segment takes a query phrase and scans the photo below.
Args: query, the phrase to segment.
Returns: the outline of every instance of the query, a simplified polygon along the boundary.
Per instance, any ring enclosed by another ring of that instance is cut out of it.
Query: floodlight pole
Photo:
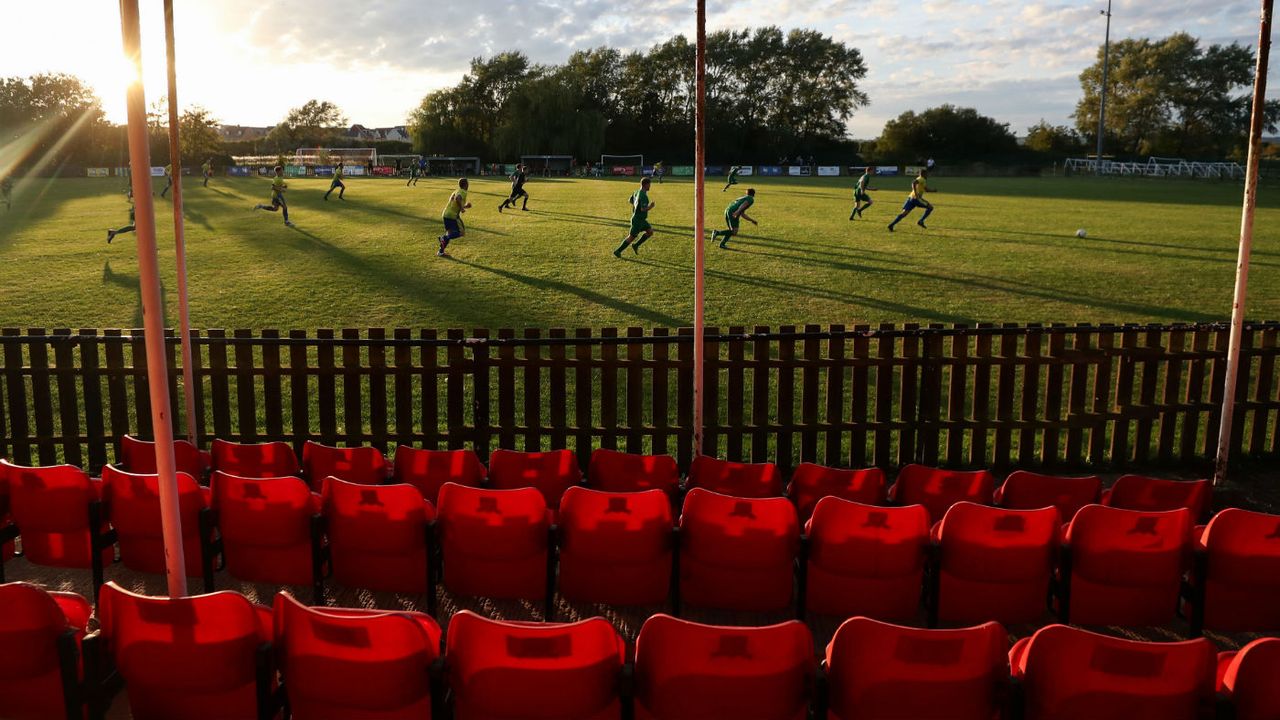
[[[1265,124],[1265,102],[1272,20],[1273,0],[1262,0],[1254,94],[1252,101],[1249,146],[1237,267],[1218,442],[1213,482],[1216,487],[1225,481],[1229,464],[1245,307],[1256,203],[1263,128]]]
[[[173,206],[181,354],[187,438],[193,445],[198,445],[197,428],[195,413],[195,392],[192,343],[189,316],[182,180],[181,153],[179,138],[179,119],[177,93],[173,0],[164,0],[164,7],[168,84],[170,160],[173,167]]]
[[[706,0],[697,0],[695,77],[696,81],[695,111],[694,232],[694,285],[693,412],[693,451],[695,456],[703,454],[704,422],[705,316],[704,312],[705,228],[705,163],[706,159],[705,112],[706,9]]]
[[[140,287],[143,310],[144,334],[152,420],[155,441],[157,474],[168,589],[171,597],[186,596],[186,578],[169,397],[163,309],[155,234],[156,226],[151,184],[149,143],[144,90],[142,83],[141,45],[138,0],[119,0],[124,53],[135,75],[127,90],[128,133],[132,188],[136,212],[135,220]]]
[[[1096,170],[1097,174],[1102,175],[1102,168],[1104,145],[1105,119],[1106,96],[1108,83],[1109,65],[1109,42],[1110,26],[1112,14],[1111,10],[1112,6],[1111,0],[1108,0],[1107,10],[1103,13],[1106,17],[1106,30],[1104,44],[1104,59],[1102,80],[1099,95],[1100,106],[1099,111],[1097,146],[1096,160],[1097,158]]]

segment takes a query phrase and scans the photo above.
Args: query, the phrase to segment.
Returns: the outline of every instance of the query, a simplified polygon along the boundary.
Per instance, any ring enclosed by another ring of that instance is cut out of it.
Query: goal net
[[[449,156],[424,157],[427,173],[433,175],[463,175],[468,174],[477,175],[481,174],[481,162],[479,157]]]
[[[522,155],[519,160],[528,168],[531,173],[538,175],[567,175],[571,171],[574,157],[566,155]]]
[[[642,174],[645,163],[643,154],[620,155],[602,154],[600,166],[604,174],[615,175],[635,175]]]

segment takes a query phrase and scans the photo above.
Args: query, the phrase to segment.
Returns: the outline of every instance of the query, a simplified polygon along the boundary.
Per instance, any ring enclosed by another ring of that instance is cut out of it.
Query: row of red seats
[[[1048,626],[1010,647],[1007,632],[996,622],[946,631],[908,628],[859,617],[843,622],[818,663],[809,629],[797,620],[767,627],[714,627],[656,614],[645,622],[632,649],[602,617],[567,624],[495,622],[464,610],[453,617],[446,637],[432,617],[418,613],[305,607],[286,593],[277,594],[273,609],[254,605],[231,591],[178,599],[144,597],[110,584],[104,587],[98,632],[85,638],[87,602],[24,584],[0,585],[0,715],[17,720],[59,717],[98,717],[122,680],[134,718],[274,718],[286,703],[293,718],[431,718],[448,708],[457,720],[508,718],[703,720],[937,718],[991,720],[999,717],[1182,720],[1212,718],[1218,705],[1228,705],[1238,720],[1271,720],[1280,714],[1280,639],[1264,639],[1220,656],[1206,639],[1164,643],[1119,639],[1061,625]]]

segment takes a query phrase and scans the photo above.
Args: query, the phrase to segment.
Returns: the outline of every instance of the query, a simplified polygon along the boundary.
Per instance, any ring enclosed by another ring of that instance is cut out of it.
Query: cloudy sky
[[[625,49],[644,48],[677,33],[693,34],[693,0],[357,0],[176,0],[181,105],[203,104],[225,123],[268,126],[279,121],[289,109],[315,97],[337,102],[352,120],[369,126],[404,124],[407,113],[427,92],[458,81],[471,57],[519,48],[537,62],[562,62],[571,51],[605,44]],[[972,106],[1011,125],[1017,133],[1041,119],[1067,124],[1079,92],[1077,75],[1092,59],[1105,31],[1102,0],[708,0],[710,29],[770,26],[815,28],[863,51],[869,70],[864,86],[872,102],[851,120],[851,133],[858,138],[875,137],[885,121],[904,111],[948,103]],[[77,74],[97,88],[111,120],[124,121],[124,84],[117,4],[109,0],[63,0],[56,2],[0,1],[0,16],[9,31],[0,46],[0,77],[54,71]],[[1209,43],[1256,43],[1258,3],[1253,0],[1114,0],[1112,37],[1158,37],[1183,29]],[[164,94],[162,1],[143,0],[144,70],[149,100]]]

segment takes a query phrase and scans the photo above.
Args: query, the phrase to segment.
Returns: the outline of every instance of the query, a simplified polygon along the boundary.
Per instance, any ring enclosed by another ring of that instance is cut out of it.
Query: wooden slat
[[[852,360],[854,364],[852,369],[850,415],[850,420],[854,427],[850,432],[849,466],[855,468],[861,468],[867,465],[867,441],[866,422],[868,417],[869,387],[869,339],[864,336],[857,336],[852,343]],[[870,330],[868,325],[855,325],[854,330],[861,333]]]
[[[989,334],[984,333],[978,335],[975,341],[974,358],[973,364],[975,369],[973,397],[973,416],[974,430],[971,442],[969,464],[976,467],[988,466],[988,441],[991,417],[990,412],[990,397],[992,368],[989,363],[992,357],[993,337]],[[992,327],[992,323],[979,323],[977,327],[981,330]]]
[[[682,471],[686,471],[692,458],[693,415],[692,411],[693,403],[693,342],[680,342],[677,347],[677,356],[678,362],[676,396],[676,409],[678,430],[677,441],[677,461]],[[692,328],[678,328],[677,335],[683,337],[692,337],[693,332]]]
[[[5,386],[9,405],[11,458],[20,465],[31,465],[30,424],[30,408],[27,401],[26,381],[23,376],[23,369],[25,365],[21,344],[17,341],[4,342],[4,364]],[[22,331],[18,328],[4,328],[0,334],[11,337],[22,336]]]
[[[32,339],[27,342],[27,349],[31,390],[31,412],[33,417],[36,435],[36,445],[40,465],[52,465],[57,463],[57,451],[53,441],[54,429],[54,413],[52,403],[52,393],[48,360],[48,345],[45,339],[46,333],[44,329],[30,328],[27,333]]]
[[[1085,462],[1084,447],[1084,431],[1081,421],[1087,411],[1086,400],[1092,353],[1092,335],[1078,327],[1071,335],[1071,361],[1069,377],[1066,450],[1064,460],[1067,465],[1081,465]]]
[[[1214,356],[1210,363],[1209,405],[1214,409],[1209,412],[1207,425],[1203,440],[1202,456],[1208,458],[1216,457],[1218,438],[1221,425],[1224,388],[1230,332],[1226,328],[1213,333],[1213,348]]]
[[[80,439],[80,394],[77,387],[77,380],[80,376],[74,362],[74,342],[69,328],[54,329],[54,341],[53,348],[58,396],[59,429],[62,440],[62,461],[77,466],[84,466],[82,447]]]
[[[892,431],[887,425],[893,421],[895,406],[893,391],[893,360],[895,352],[895,339],[889,335],[876,338],[877,347],[876,382],[875,419],[877,423],[874,439],[873,465],[883,468],[891,467],[894,463],[890,456],[892,435]],[[892,324],[882,324],[879,329],[884,330],[894,329]]]
[[[1206,369],[1206,361],[1201,359],[1208,350],[1211,332],[1203,330],[1195,330],[1192,335],[1192,352],[1198,357],[1190,361],[1184,400],[1184,404],[1189,405],[1201,402],[1204,395],[1204,388]],[[1180,457],[1184,463],[1190,463],[1195,459],[1200,436],[1201,412],[1192,408],[1183,413]]]
[[[600,346],[600,422],[602,430],[600,447],[617,450],[618,424],[618,348],[616,344],[606,343]],[[601,338],[617,338],[617,328],[603,328],[600,332]]]
[[[804,361],[801,373],[801,423],[803,428],[800,434],[800,458],[802,462],[817,462],[819,433],[817,427],[819,420],[820,393],[819,382],[819,365],[821,358],[822,340],[816,337],[810,337],[803,340],[802,347]],[[819,325],[805,325],[805,333],[818,333],[823,330]],[[783,466],[789,469],[790,463]]]
[[[769,366],[771,359],[771,343],[765,335],[769,332],[768,326],[755,326],[753,332],[757,337],[752,342],[752,408],[751,412],[752,440],[751,461],[758,463],[771,461],[768,433],[771,379],[771,370]]]
[[[291,411],[290,416],[295,453],[300,454],[304,441],[311,438],[312,429],[309,400],[311,396],[309,385],[310,370],[307,345],[300,342],[296,342],[289,347],[289,376]],[[306,339],[307,334],[304,330],[289,330],[288,336],[291,340],[298,341]]]
[[[626,412],[627,416],[626,439],[626,453],[644,453],[644,358],[645,346],[635,342],[626,346]],[[628,327],[626,333],[628,338],[644,338],[644,329],[639,327]]]
[[[274,329],[263,329],[260,336],[267,341],[262,347],[262,372],[264,415],[264,424],[266,436],[271,440],[285,440],[284,428],[282,376],[280,359],[281,347],[277,344],[270,342],[279,338],[279,331]]]
[[[1060,325],[1054,327],[1058,330],[1048,335],[1048,357],[1050,361],[1047,366],[1044,411],[1044,420],[1054,426],[1044,430],[1040,459],[1041,463],[1050,467],[1058,464],[1061,459],[1060,453],[1062,428],[1066,421],[1062,415],[1063,384],[1065,366],[1059,362],[1063,356],[1066,336]]]
[[[1258,360],[1257,380],[1254,395],[1255,402],[1261,405],[1268,404],[1271,399],[1275,365],[1276,329],[1268,329],[1257,334],[1259,338],[1258,346],[1261,351]],[[1266,450],[1271,411],[1262,407],[1253,411],[1249,447],[1249,452],[1254,455],[1261,454]]]
[[[1002,424],[997,426],[995,437],[993,468],[1004,469],[1010,466],[1012,451],[1012,433],[1006,424],[1013,420],[1013,408],[1017,367],[1011,362],[1017,358],[1017,336],[1010,334],[1004,334],[999,338],[1000,358],[1005,361],[997,367],[996,408],[996,419]],[[1003,327],[1014,327],[1007,323]]]
[[[670,358],[670,343],[665,340],[669,335],[669,328],[653,328],[652,336],[659,341],[654,344],[652,352],[653,366],[651,388],[651,420],[654,430],[651,452],[655,454],[668,454],[668,436],[670,403],[669,392],[669,380],[672,368]]]
[[[744,461],[744,436],[745,374],[745,341],[734,339],[725,343],[727,356],[726,369],[726,406],[725,410],[726,424],[730,429],[726,435],[726,456],[729,460]],[[745,326],[730,326],[728,330],[730,335],[737,336],[745,333]]]
[[[917,461],[917,435],[920,423],[920,412],[919,393],[921,373],[920,357],[920,342],[918,337],[911,335],[902,337],[902,357],[904,361],[900,368],[898,406],[898,417],[906,426],[900,431],[897,460],[896,464],[900,467]],[[903,325],[904,330],[915,331],[920,327],[917,323],[908,323]]]
[[[1091,425],[1089,435],[1089,462],[1097,464],[1104,460],[1107,451],[1106,438],[1109,422],[1102,419],[1110,414],[1113,407],[1112,376],[1113,358],[1112,354],[1115,338],[1114,332],[1104,331],[1099,334],[1098,339],[1099,360],[1094,379],[1091,410],[1097,420]]]
[[[364,445],[364,413],[363,382],[364,366],[362,360],[361,346],[356,344],[348,344],[341,347],[342,366],[343,412],[342,440],[349,447]],[[360,331],[354,328],[345,328],[340,332],[344,340],[360,340]]]
[[[108,401],[110,413],[111,429],[110,436],[115,440],[130,433],[129,405],[130,401],[127,390],[127,370],[124,360],[124,342],[109,339],[121,337],[122,333],[119,329],[106,329],[103,334],[108,339],[104,344],[104,353],[106,358]],[[210,334],[222,331],[210,330]],[[222,378],[225,388],[225,377]]]
[[[549,413],[550,445],[552,449],[568,448],[567,428],[567,411],[568,397],[566,393],[566,347],[562,344],[554,344],[549,347],[550,364],[549,369]],[[568,336],[564,328],[552,328],[549,332],[549,338],[560,340]]]
[[[82,375],[82,395],[84,406],[85,429],[88,458],[88,470],[95,474],[109,461],[106,449],[107,443],[100,371],[99,342],[96,329],[82,328],[78,332],[81,338],[79,342],[80,368]],[[0,445],[0,452],[5,452],[5,448]],[[0,419],[0,429],[4,424]]]
[[[780,427],[777,433],[775,463],[783,467],[790,467],[792,463],[793,449],[793,434],[795,399],[795,339],[783,337],[777,339],[779,370],[777,392],[777,422]],[[796,330],[794,326],[781,326],[778,331],[783,334],[794,334]]]
[[[177,439],[185,436],[183,417],[185,413],[185,401],[180,385],[182,371],[178,359],[179,341],[175,332],[167,329],[164,333],[165,339],[164,348],[166,360],[168,396],[170,405],[168,416],[171,422],[173,435]]]
[[[253,371],[255,367],[254,346],[247,343],[239,343],[234,346],[238,418],[238,436],[241,442],[256,442],[259,438],[256,407],[256,379]],[[252,332],[247,329],[236,329],[233,336],[240,339],[253,338]]]
[[[1252,374],[1253,360],[1249,353],[1254,347],[1255,333],[1246,329],[1241,336],[1240,351],[1241,355],[1240,366],[1237,377],[1235,404],[1229,443],[1230,457],[1235,458],[1242,454],[1247,414],[1246,403],[1248,398],[1249,380]]]
[[[826,433],[823,461],[827,466],[838,467],[844,455],[842,445],[843,433],[837,429],[843,422],[845,369],[844,360],[846,341],[844,337],[836,336],[827,341],[827,358],[829,362],[826,374],[826,396],[825,419],[833,428]],[[834,336],[842,333],[846,330],[843,325],[832,325],[830,329]]]
[[[575,408],[574,419],[576,452],[579,460],[589,457],[592,450],[593,408],[593,349],[591,345],[584,343],[575,346],[574,367],[574,376]],[[593,335],[590,329],[580,328],[575,331],[576,338],[589,338]]]
[[[939,423],[941,417],[943,341],[942,336],[936,332],[925,337],[922,342],[923,361],[920,372],[921,389],[919,393],[920,401],[917,431],[918,438],[917,455],[922,463],[932,466],[938,465],[940,436]],[[941,330],[943,326],[931,323],[930,328],[934,330]]]
[[[1175,443],[1178,415],[1171,408],[1178,403],[1182,386],[1184,364],[1179,358],[1171,357],[1165,364],[1162,406],[1159,417],[1159,425],[1157,457],[1161,463],[1170,463],[1174,460]],[[1186,333],[1179,329],[1169,332],[1167,349],[1170,354],[1183,353],[1185,347]]]
[[[543,364],[541,346],[534,343],[524,345],[523,352],[525,364],[523,374],[525,442],[524,448],[527,453],[542,450],[542,368]],[[541,331],[537,328],[526,328],[523,333],[526,339],[536,340],[541,338]],[[553,397],[551,401],[563,403],[563,396]]]
[[[397,341],[392,351],[392,362],[395,428],[394,437],[398,446],[412,446],[415,437],[413,391],[415,370],[413,360],[413,348],[406,343],[412,339],[412,332],[406,328],[398,328],[393,331],[393,340]]]
[[[1020,418],[1025,423],[1034,422],[1039,419],[1039,402],[1041,390],[1042,346],[1044,334],[1035,323],[1023,337],[1025,355],[1027,362],[1023,367],[1022,376]],[[1018,458],[1021,465],[1029,465],[1036,460],[1036,441],[1037,431],[1031,426],[1022,430],[1019,436]]]
[[[491,366],[488,343],[479,342],[470,348],[473,360],[472,384],[473,388],[473,448],[482,461],[487,463],[492,444],[492,426],[490,405],[491,381]],[[489,337],[489,331],[485,329],[474,329],[471,337],[484,339]]]
[[[706,327],[704,349],[704,392],[703,399],[704,444],[703,453],[718,458],[721,419],[719,398],[720,384],[719,380],[721,363],[719,343],[709,338],[719,335],[719,327]]]
[[[368,374],[368,401],[369,424],[368,440],[365,444],[371,445],[384,454],[388,451],[387,445],[389,433],[388,414],[386,344],[386,337],[384,328],[368,328],[366,334],[371,343],[367,348]]]
[[[439,404],[440,400],[439,385],[443,376],[439,373],[439,357],[441,353],[440,347],[429,343],[424,343],[419,352],[420,381],[421,387],[421,417],[423,441],[423,448],[434,450],[440,449],[441,432]],[[426,341],[433,341],[438,339],[437,331],[424,329],[419,332],[419,337]]]
[[[201,332],[197,330],[191,330],[192,355],[189,359],[192,369],[192,378],[194,390],[194,401],[196,417],[195,428],[195,443],[201,447],[206,447],[208,439],[208,422],[206,418],[206,403],[207,393],[205,384],[208,374],[205,370],[204,355],[206,351],[204,347],[200,342]]]
[[[463,449],[467,444],[464,411],[464,348],[455,342],[449,345],[447,350],[446,403],[447,444],[449,449]],[[466,336],[461,329],[449,329],[447,333],[447,339],[455,341],[463,340]]]
[[[336,445],[338,437],[337,420],[338,415],[337,404],[335,357],[335,346],[326,340],[332,340],[335,336],[333,329],[321,329],[316,331],[316,338],[319,342],[317,348],[317,359],[315,373],[317,380],[317,393],[320,442],[329,445]]]
[[[1138,403],[1143,413],[1137,419],[1134,441],[1134,458],[1139,464],[1146,463],[1151,453],[1152,445],[1154,411],[1159,374],[1162,363],[1158,354],[1147,354],[1142,361]],[[1157,328],[1149,327],[1142,337],[1141,346],[1145,349],[1159,349],[1163,355],[1163,333]]]
[[[144,330],[139,328],[130,331],[132,339],[130,346],[132,365],[132,380],[133,400],[131,408],[135,412],[136,433],[140,438],[153,438],[153,432],[150,408],[150,397],[148,379],[148,366],[145,348]]]
[[[501,448],[516,449],[515,433],[517,424],[515,413],[515,370],[516,362],[514,345],[506,344],[498,347],[496,366],[498,385],[498,444]],[[514,329],[506,328],[498,330],[498,338],[503,339],[513,339],[515,335]]]
[[[1113,429],[1110,456],[1111,462],[1119,467],[1129,463],[1132,456],[1132,452],[1129,440],[1130,436],[1136,361],[1134,351],[1137,347],[1138,331],[1133,325],[1126,325],[1121,331],[1121,347],[1123,351],[1116,376],[1115,395],[1115,407],[1118,418]]]

